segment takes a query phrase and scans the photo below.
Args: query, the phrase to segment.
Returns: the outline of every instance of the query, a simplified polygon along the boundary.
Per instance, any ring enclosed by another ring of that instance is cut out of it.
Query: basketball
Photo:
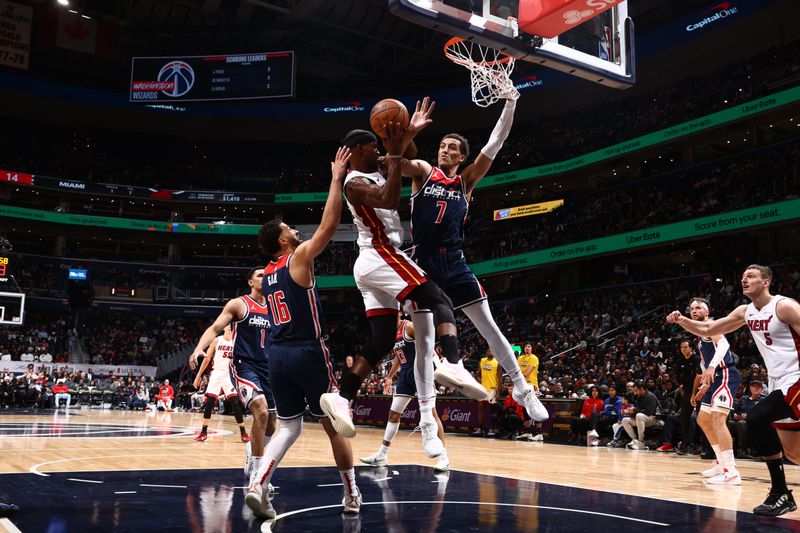
[[[378,136],[383,137],[383,132],[387,123],[392,122],[398,122],[404,128],[408,127],[409,123],[409,114],[407,109],[403,103],[395,99],[383,99],[376,104],[372,109],[370,115],[370,123],[373,130]]]

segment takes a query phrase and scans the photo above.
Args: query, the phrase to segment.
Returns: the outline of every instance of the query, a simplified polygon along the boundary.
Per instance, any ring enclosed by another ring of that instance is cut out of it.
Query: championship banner
[[[495,221],[522,217],[543,214],[551,212],[564,204],[564,199],[557,200],[508,208],[498,210],[494,210],[493,219]]]
[[[0,65],[9,66],[24,69],[29,69],[30,42],[33,12],[33,8],[8,1],[0,0]]]

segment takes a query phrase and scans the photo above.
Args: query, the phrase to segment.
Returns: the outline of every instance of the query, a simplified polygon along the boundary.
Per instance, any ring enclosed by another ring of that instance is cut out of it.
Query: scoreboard
[[[129,102],[141,103],[231,100],[239,100],[292,97],[295,91],[295,53],[291,51],[228,55],[168,57],[133,57],[132,64]]]
[[[8,282],[11,273],[9,269],[10,265],[10,258],[6,256],[0,256],[0,284],[4,284]]]

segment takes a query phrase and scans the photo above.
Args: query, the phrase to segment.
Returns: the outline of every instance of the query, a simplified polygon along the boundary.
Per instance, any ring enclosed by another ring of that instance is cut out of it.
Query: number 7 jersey
[[[272,318],[272,325],[270,333],[270,342],[277,343],[291,341],[316,340],[321,338],[324,327],[323,315],[316,283],[310,288],[303,288],[292,279],[289,270],[292,254],[281,255],[276,261],[271,262],[265,267],[262,290],[267,299]]]
[[[464,241],[464,225],[469,206],[464,184],[460,174],[450,178],[439,167],[432,167],[432,171],[417,192],[411,198],[411,232],[415,255],[419,251],[432,251],[439,248],[452,248],[461,249]]]

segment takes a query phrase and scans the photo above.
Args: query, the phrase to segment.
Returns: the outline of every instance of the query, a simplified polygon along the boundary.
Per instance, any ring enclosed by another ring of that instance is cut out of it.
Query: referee
[[[681,356],[677,357],[675,370],[677,382],[682,390],[681,402],[679,412],[682,437],[682,441],[680,445],[676,447],[676,453],[683,454],[688,453],[688,440],[690,433],[691,415],[695,408],[694,394],[695,386],[695,382],[700,373],[699,358],[693,349],[692,344],[689,339],[682,338],[679,343],[679,349]]]

